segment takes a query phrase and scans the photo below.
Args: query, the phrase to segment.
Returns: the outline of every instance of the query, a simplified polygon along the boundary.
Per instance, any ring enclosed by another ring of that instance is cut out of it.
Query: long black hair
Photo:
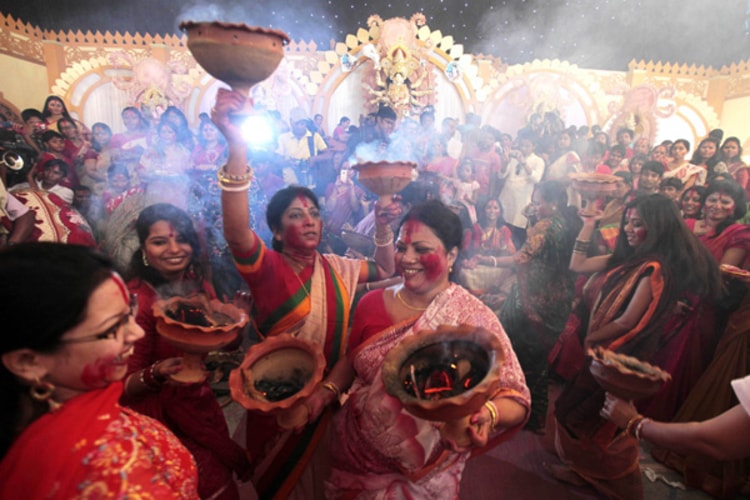
[[[664,276],[670,281],[670,289],[676,299],[678,295],[688,291],[702,297],[719,298],[722,288],[721,279],[716,260],[688,227],[680,213],[676,203],[662,194],[654,194],[638,197],[626,205],[621,219],[620,230],[614,251],[607,265],[608,269],[612,269],[627,262],[633,262],[649,258],[658,259],[663,265]],[[624,229],[630,209],[636,209],[646,228],[646,236],[643,242],[635,248],[629,245]]]

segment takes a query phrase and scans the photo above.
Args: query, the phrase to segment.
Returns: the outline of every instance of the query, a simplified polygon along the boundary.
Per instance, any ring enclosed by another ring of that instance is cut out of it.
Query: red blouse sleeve
[[[390,317],[385,308],[383,296],[385,289],[379,289],[368,293],[361,298],[356,307],[354,314],[351,331],[347,347],[347,352],[352,352],[362,343],[372,336],[391,326],[393,322]]]

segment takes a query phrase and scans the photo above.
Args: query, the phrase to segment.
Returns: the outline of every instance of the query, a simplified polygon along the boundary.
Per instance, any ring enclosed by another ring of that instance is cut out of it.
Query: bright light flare
[[[275,149],[274,144],[274,130],[272,122],[268,116],[260,115],[251,115],[243,120],[241,127],[242,135],[248,145],[252,149]]]

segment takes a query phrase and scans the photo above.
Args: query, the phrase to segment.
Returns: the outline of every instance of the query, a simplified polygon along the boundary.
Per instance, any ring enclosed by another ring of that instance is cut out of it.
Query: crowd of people
[[[464,123],[448,116],[436,127],[434,110],[427,106],[417,118],[401,117],[385,105],[355,121],[342,116],[329,136],[321,114],[310,119],[301,107],[291,110],[287,123],[275,112],[259,112],[271,133],[263,145],[249,140],[235,117],[246,106],[245,96],[221,89],[211,112],[194,124],[174,105],[151,121],[136,107],[123,108],[121,128],[98,122],[89,126],[71,117],[63,100],[51,95],[40,110],[26,109],[13,129],[28,161],[20,172],[0,165],[0,281],[20,285],[2,287],[0,309],[16,331],[29,331],[29,336],[4,335],[0,373],[2,385],[0,493],[32,481],[40,496],[83,488],[192,498],[239,498],[240,483],[250,481],[260,497],[327,498],[456,498],[465,461],[519,432],[554,433],[561,464],[550,470],[559,481],[588,483],[608,497],[641,498],[638,438],[654,440],[657,458],[685,473],[686,481],[717,496],[730,496],[741,489],[750,471],[750,449],[739,444],[725,455],[678,445],[691,426],[667,423],[717,419],[750,430],[750,416],[738,409],[730,381],[747,376],[750,363],[747,287],[750,282],[750,228],[745,223],[750,183],[740,140],[716,129],[700,141],[689,161],[691,142],[680,138],[655,145],[626,127],[607,134],[598,127],[567,127],[556,113],[529,116],[528,125],[512,134],[494,129],[469,112]],[[198,294],[236,303],[251,315],[253,342],[287,333],[320,348],[326,363],[323,380],[306,400],[307,423],[294,432],[279,426],[276,416],[249,412],[241,422],[243,441],[233,440],[209,383],[181,384],[170,379],[182,369],[181,353],[157,334],[152,306],[157,299]],[[505,354],[498,390],[466,422],[467,446],[444,438],[439,425],[412,415],[383,386],[384,355],[405,338],[440,325],[482,326],[497,336]],[[668,370],[672,378],[655,396],[629,403],[606,394],[590,373],[588,350],[599,346]],[[378,161],[412,161],[414,181],[387,203],[360,185],[354,165]],[[617,186],[606,199],[587,203],[573,187],[571,173],[598,175]],[[39,243],[61,219],[81,221],[76,228],[88,235],[58,243]],[[58,442],[57,455],[44,462],[45,481],[34,482],[40,454],[43,446]],[[130,454],[136,458],[125,472],[115,474],[104,465]],[[65,215],[39,221],[40,208]],[[694,457],[703,452],[718,460],[705,465]],[[59,433],[85,411],[75,431]]]

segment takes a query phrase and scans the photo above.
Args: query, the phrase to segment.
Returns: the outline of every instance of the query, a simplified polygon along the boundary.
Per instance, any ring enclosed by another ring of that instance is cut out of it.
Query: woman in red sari
[[[193,454],[199,469],[198,487],[201,498],[238,499],[239,493],[233,479],[233,473],[246,480],[249,473],[249,462],[245,451],[230,438],[224,415],[207,381],[195,383],[177,383],[169,380],[169,376],[181,370],[181,352],[162,338],[156,331],[156,322],[152,309],[154,302],[159,299],[203,293],[210,299],[216,298],[213,288],[204,280],[200,260],[200,244],[191,220],[185,212],[169,204],[156,204],[143,209],[136,222],[136,229],[141,246],[135,253],[130,265],[128,287],[138,298],[139,310],[136,320],[145,331],[145,337],[137,342],[132,356],[128,359],[128,371],[131,375],[126,386],[126,401],[131,407],[164,423]]]
[[[673,201],[659,194],[640,197],[626,205],[615,250],[611,255],[587,257],[586,253],[595,225],[590,219],[585,222],[577,240],[571,260],[571,269],[580,272],[606,272],[583,339],[583,349],[600,346],[650,362],[662,353],[673,351],[672,363],[681,363],[679,369],[692,362],[691,354],[700,353],[700,335],[690,335],[687,329],[677,329],[672,321],[676,303],[685,299],[686,291],[702,300],[718,297],[721,284],[714,259],[688,230]],[[631,436],[617,432],[617,427],[601,418],[599,414],[606,394],[590,374],[590,357],[566,385],[557,401],[555,413],[557,425],[556,444],[558,454],[567,467],[555,470],[557,479],[588,482],[603,494],[616,498],[642,498],[643,494],[638,459],[638,442]],[[689,340],[688,347],[683,346],[685,339]],[[668,385],[662,393],[672,389]]]
[[[750,196],[750,168],[746,165],[742,159],[743,150],[740,140],[736,137],[730,137],[725,139],[721,148],[720,162],[714,168],[714,172],[727,172],[732,175],[737,182],[742,186],[748,196]]]
[[[8,334],[0,336],[0,396],[3,401],[0,420],[0,498],[158,498],[197,499],[197,473],[192,457],[171,432],[154,420],[119,405],[128,359],[143,331],[134,321],[136,304],[107,258],[86,247],[53,243],[21,244],[3,252],[0,262],[0,282],[15,285],[0,287],[0,311]]]
[[[412,207],[401,223],[396,248],[396,267],[404,282],[368,293],[359,303],[355,313],[348,353],[345,358],[346,370],[356,375],[349,397],[334,419],[331,445],[332,473],[326,487],[327,498],[412,498],[457,499],[461,475],[468,459],[511,437],[523,426],[529,415],[530,397],[520,366],[502,326],[493,312],[466,290],[450,281],[449,276],[456,261],[463,236],[459,217],[437,200]],[[398,400],[387,393],[382,380],[382,369],[385,354],[402,340],[423,330],[433,330],[442,325],[467,325],[485,328],[497,336],[505,354],[500,375],[500,387],[481,408],[472,415],[465,430],[470,442],[467,447],[458,447],[454,441],[443,439],[437,424],[408,414]]]
[[[349,314],[357,284],[391,277],[394,271],[393,233],[389,225],[401,212],[396,203],[385,207],[377,206],[374,261],[348,259],[332,254],[321,255],[317,250],[322,235],[322,221],[317,197],[306,187],[292,186],[278,191],[268,203],[266,218],[273,235],[272,248],[268,248],[250,227],[247,190],[251,186],[252,172],[247,163],[247,145],[239,128],[230,119],[230,114],[242,110],[246,96],[221,89],[211,117],[228,141],[229,153],[227,164],[219,171],[225,237],[240,273],[250,288],[254,302],[254,320],[261,337],[290,333],[320,346],[327,362],[326,378],[307,403],[312,408],[309,424],[299,433],[285,432],[278,427],[274,417],[247,413],[247,440],[255,465],[262,464],[265,473],[253,479],[261,497],[286,496],[293,492],[303,498],[319,498],[322,492],[322,477],[316,477],[314,467],[322,464],[323,460],[311,459],[330,420],[330,411],[320,412],[332,401],[331,383],[340,391],[347,388],[350,380],[338,377],[335,366],[346,350],[348,333]]]
[[[685,220],[688,226],[712,254],[719,264],[727,264],[744,268],[750,263],[750,226],[736,222],[743,217],[747,210],[747,199],[744,189],[733,180],[713,180],[708,186],[703,197],[703,219],[691,219]]]

